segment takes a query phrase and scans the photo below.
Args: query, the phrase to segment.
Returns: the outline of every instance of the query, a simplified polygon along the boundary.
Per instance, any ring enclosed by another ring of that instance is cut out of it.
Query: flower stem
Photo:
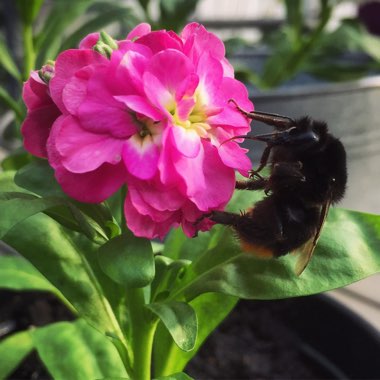
[[[157,324],[157,320],[153,318],[149,310],[145,308],[144,292],[142,288],[127,289],[128,304],[131,328],[132,345],[132,349],[134,357],[133,362],[133,380],[151,380],[151,366],[153,341]]]
[[[23,80],[27,80],[30,74],[30,71],[33,70],[35,63],[35,57],[36,59],[33,43],[33,35],[32,24],[26,23],[23,26],[23,36],[24,58],[24,63]]]

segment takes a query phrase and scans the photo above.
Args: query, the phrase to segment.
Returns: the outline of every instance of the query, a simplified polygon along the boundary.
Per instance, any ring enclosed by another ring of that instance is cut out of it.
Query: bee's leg
[[[234,226],[238,225],[241,219],[244,215],[237,214],[223,211],[213,211],[208,217],[208,218],[216,223],[225,225]]]
[[[259,176],[257,177],[262,178],[258,173],[267,165],[270,154],[270,153],[272,146],[268,145],[267,145],[263,152],[263,153],[260,159],[260,164],[258,168],[250,171],[250,177],[252,178],[255,176]]]
[[[244,181],[236,181],[236,183],[235,188],[241,190],[263,190],[267,188],[268,184],[268,179],[262,178],[263,177],[256,179],[252,179]]]

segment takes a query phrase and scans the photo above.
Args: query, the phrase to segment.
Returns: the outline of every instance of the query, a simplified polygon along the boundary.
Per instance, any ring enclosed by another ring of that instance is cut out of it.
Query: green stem
[[[151,366],[153,342],[157,324],[157,320],[153,318],[149,310],[145,308],[144,292],[142,288],[136,288],[134,289],[128,289],[127,292],[128,304],[131,328],[132,335],[131,344],[134,357],[133,360],[133,380],[151,380]]]
[[[36,57],[34,49],[33,40],[33,35],[32,24],[24,24],[23,27],[23,37],[24,59],[24,63],[23,80],[27,80],[30,75],[30,71],[34,69],[35,61]]]

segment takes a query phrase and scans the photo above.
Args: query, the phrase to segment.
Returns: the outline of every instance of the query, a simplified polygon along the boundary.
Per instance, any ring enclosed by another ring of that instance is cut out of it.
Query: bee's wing
[[[315,235],[309,240],[301,247],[297,263],[296,262],[295,272],[297,276],[300,276],[310,262],[322,230],[325,220],[326,220],[331,203],[330,199],[322,206],[320,214],[320,219],[316,231]]]

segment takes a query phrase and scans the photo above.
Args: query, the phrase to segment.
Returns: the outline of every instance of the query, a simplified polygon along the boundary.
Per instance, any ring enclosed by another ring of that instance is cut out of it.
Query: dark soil
[[[291,313],[295,301],[289,300],[281,301],[241,301],[235,310],[219,327],[209,338],[185,371],[196,379],[226,379],[230,380],[241,379],[326,379],[331,377],[328,373],[310,360],[303,351],[303,345],[294,331],[290,330],[283,318]]]
[[[15,292],[2,290],[0,293],[0,323],[3,328],[3,332],[9,331],[7,335],[33,327],[42,326],[55,322],[66,320],[73,320],[73,316],[61,302],[52,295],[46,293],[36,292]],[[26,379],[35,380],[48,380],[52,379],[34,351],[26,358],[17,370],[8,377],[8,380],[22,380]]]
[[[209,338],[185,371],[197,380],[226,379],[230,380],[299,379],[380,379],[380,365],[377,361],[380,344],[378,337],[372,340],[367,337],[377,335],[363,326],[354,318],[354,326],[351,322],[345,325],[344,320],[347,316],[345,310],[331,314],[331,304],[324,299],[311,297],[300,299],[273,301],[241,301],[234,311]],[[34,292],[16,293],[8,291],[0,291],[0,327],[9,326],[8,334],[35,326],[40,326],[63,320],[73,320],[72,315],[57,299],[48,294]],[[7,380],[50,380],[51,376],[47,372],[35,353],[26,358],[18,369]],[[326,358],[317,351],[326,352]],[[348,372],[343,373],[340,368],[346,368]]]

